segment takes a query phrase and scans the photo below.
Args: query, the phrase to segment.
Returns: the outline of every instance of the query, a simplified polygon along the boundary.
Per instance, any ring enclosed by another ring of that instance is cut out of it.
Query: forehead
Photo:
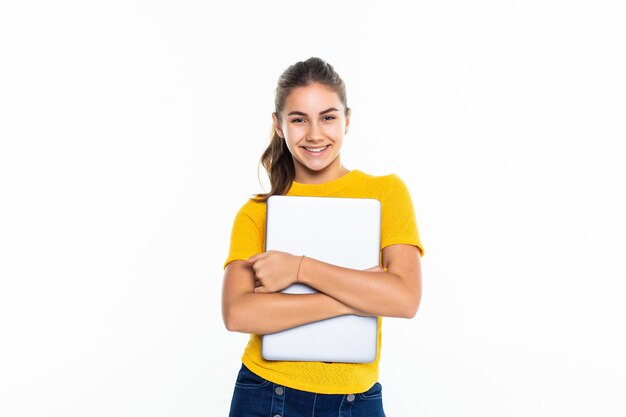
[[[330,107],[335,107],[342,110],[343,105],[337,93],[330,87],[317,83],[313,83],[306,86],[294,88],[289,95],[285,98],[284,110],[299,110],[308,113],[306,109],[313,111],[323,111]]]

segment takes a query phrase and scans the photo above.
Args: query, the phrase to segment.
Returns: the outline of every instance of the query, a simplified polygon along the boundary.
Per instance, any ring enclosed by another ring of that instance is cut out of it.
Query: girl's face
[[[273,113],[274,127],[279,136],[285,139],[287,147],[292,155],[295,167],[295,181],[302,183],[323,183],[338,178],[349,171],[341,165],[339,155],[344,135],[348,132],[349,120],[349,114],[346,116],[344,107],[336,92],[324,85],[314,83],[307,86],[295,88],[286,99],[280,120]]]

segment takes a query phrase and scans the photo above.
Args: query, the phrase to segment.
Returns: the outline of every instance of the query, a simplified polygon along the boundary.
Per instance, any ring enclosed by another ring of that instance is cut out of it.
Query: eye
[[[336,117],[332,115],[327,115],[323,117],[323,120],[328,121],[336,119]]]
[[[300,123],[304,122],[304,119],[302,118],[295,118],[290,121],[293,123]]]

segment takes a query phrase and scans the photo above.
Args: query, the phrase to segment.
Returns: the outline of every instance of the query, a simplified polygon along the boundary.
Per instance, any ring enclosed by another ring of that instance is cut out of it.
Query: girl
[[[318,58],[312,58],[289,67],[280,77],[276,91],[271,140],[261,159],[271,181],[270,193],[256,195],[245,203],[237,213],[232,230],[229,254],[225,266],[222,300],[223,317],[227,330],[252,334],[244,353],[231,404],[230,417],[364,416],[371,417],[384,416],[381,386],[378,382],[381,338],[381,316],[413,318],[421,299],[421,275],[420,258],[423,253],[410,196],[405,185],[397,175],[374,176],[344,167],[339,156],[344,137],[348,131],[351,111],[348,107],[344,83],[331,65]],[[382,266],[363,271],[339,267],[312,258],[276,251],[264,251],[266,200],[271,195],[312,196],[379,199],[382,209],[381,238]],[[261,357],[261,335],[280,331],[304,324],[346,314],[378,317],[378,353],[374,363],[343,363],[267,361]],[[279,292],[298,280],[320,292],[312,294],[284,294]]]

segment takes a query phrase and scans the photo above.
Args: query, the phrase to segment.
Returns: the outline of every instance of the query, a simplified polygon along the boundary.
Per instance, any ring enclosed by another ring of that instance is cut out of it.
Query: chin
[[[329,168],[329,165],[323,166],[324,167],[316,166],[313,167],[309,166],[305,166],[307,165],[303,166],[309,171],[318,173],[322,172],[328,168]]]
[[[331,165],[332,165],[332,162],[324,163],[314,163],[316,164],[305,163],[300,160],[298,160],[298,165],[302,166],[301,167],[311,171],[322,171],[326,169]]]
[[[294,163],[297,159],[297,163],[303,168],[310,172],[321,173],[326,170],[331,169],[337,160],[338,155],[333,155],[332,157],[325,160],[313,161],[309,161],[307,157],[299,158],[294,158]]]

